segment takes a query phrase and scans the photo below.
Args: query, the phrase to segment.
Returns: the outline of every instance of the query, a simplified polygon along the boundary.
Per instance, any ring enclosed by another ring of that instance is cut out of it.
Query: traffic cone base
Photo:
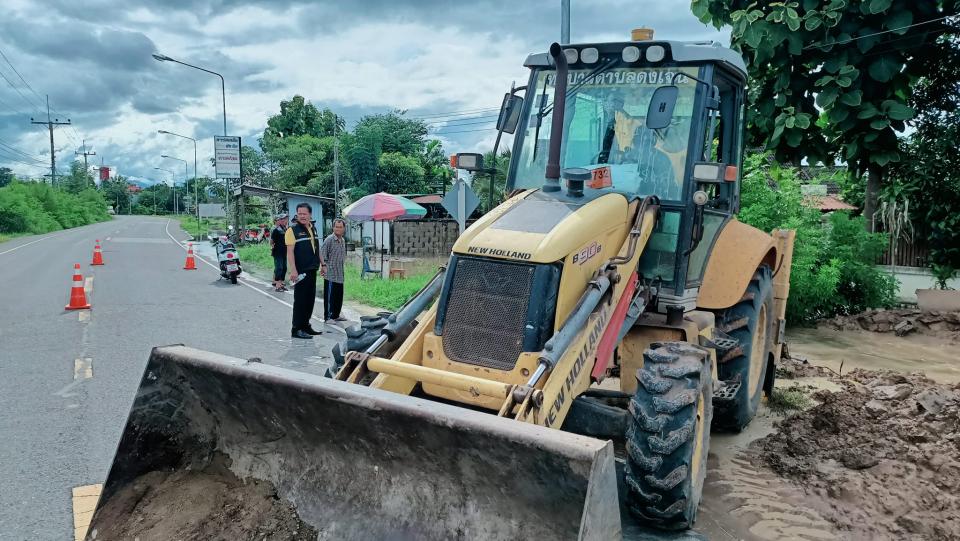
[[[70,303],[64,307],[67,310],[89,309],[91,306],[87,301],[84,288],[84,280],[80,270],[80,264],[76,263],[74,268],[73,281],[73,285],[71,289]]]
[[[184,270],[197,270],[192,245],[192,243],[188,243],[188,251],[184,268]]]
[[[104,265],[100,244],[98,239],[96,243],[91,264],[93,266]]]

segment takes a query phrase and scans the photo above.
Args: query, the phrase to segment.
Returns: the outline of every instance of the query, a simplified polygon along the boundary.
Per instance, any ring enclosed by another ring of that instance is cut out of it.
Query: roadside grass
[[[273,259],[270,253],[270,247],[268,243],[260,244],[246,244],[239,246],[238,250],[241,261],[243,265],[251,265],[267,272],[272,275],[273,269]]]
[[[214,219],[202,218],[198,229],[196,216],[188,216],[182,215],[176,217],[180,224],[181,228],[189,234],[195,239],[204,238],[209,230],[217,230],[226,231],[226,220],[222,218]]]
[[[360,267],[352,264],[346,264],[345,272],[344,297],[348,300],[392,311],[398,309],[423,287],[434,275],[436,271],[411,273],[404,278],[391,280],[374,277],[360,280]]]
[[[768,400],[768,405],[775,413],[784,414],[794,411],[801,411],[807,409],[813,405],[813,402],[805,390],[798,387],[780,388],[775,387],[772,392]]]
[[[425,285],[435,273],[435,265],[425,264],[412,266],[416,270],[402,279],[386,280],[373,277],[360,280],[360,266],[348,263],[345,267],[345,277],[344,292],[345,300],[387,310],[396,310],[406,302]],[[270,276],[273,271],[273,261],[268,243],[243,245],[239,247],[239,255],[243,265],[257,269]]]
[[[0,233],[0,243],[3,243],[9,240],[19,237],[29,235],[29,233]]]

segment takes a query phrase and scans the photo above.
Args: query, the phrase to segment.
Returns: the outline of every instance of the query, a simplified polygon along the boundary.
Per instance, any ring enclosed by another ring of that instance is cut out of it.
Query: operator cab
[[[605,193],[620,192],[630,200],[653,195],[661,200],[661,217],[642,259],[640,270],[646,279],[658,281],[661,299],[692,308],[713,241],[724,222],[736,213],[739,203],[739,173],[742,139],[741,120],[747,71],[739,54],[717,44],[640,40],[645,33],[652,38],[652,31],[634,31],[634,42],[563,45],[568,68],[559,163],[565,179],[587,178],[582,197],[577,189],[552,194],[559,199],[584,204]],[[512,158],[507,180],[507,191],[543,188],[551,140],[557,68],[550,53],[530,54],[525,64],[531,71],[525,97],[518,97],[515,90],[506,95],[498,126],[503,132],[515,133]]]

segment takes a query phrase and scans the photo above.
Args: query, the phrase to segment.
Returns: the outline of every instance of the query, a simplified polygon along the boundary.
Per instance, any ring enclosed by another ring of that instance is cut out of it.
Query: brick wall
[[[448,255],[458,237],[458,228],[456,222],[452,221],[419,220],[405,220],[393,222],[391,232],[391,238],[392,253],[397,256],[408,257],[420,257],[443,256]]]

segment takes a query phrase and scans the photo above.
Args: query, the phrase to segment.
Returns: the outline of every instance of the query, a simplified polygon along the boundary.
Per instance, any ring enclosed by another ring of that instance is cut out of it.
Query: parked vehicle
[[[226,236],[222,236],[216,241],[215,246],[222,278],[229,279],[231,283],[236,284],[238,276],[242,271],[240,260],[235,244],[229,240]]]

